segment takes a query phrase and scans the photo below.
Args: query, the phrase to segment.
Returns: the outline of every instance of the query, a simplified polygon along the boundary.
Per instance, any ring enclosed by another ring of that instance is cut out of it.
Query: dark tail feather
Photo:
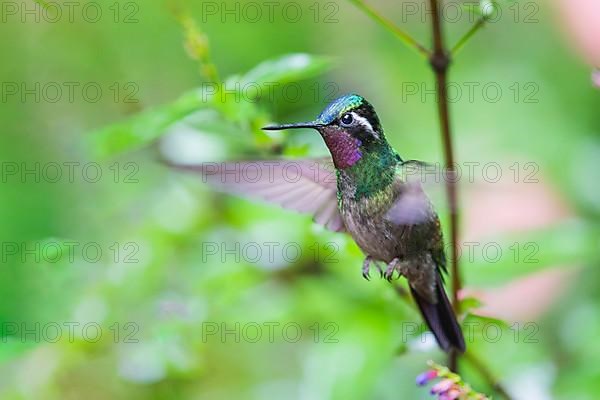
[[[450,352],[453,348],[463,354],[466,348],[464,338],[460,327],[457,321],[452,307],[444,290],[440,277],[437,276],[436,291],[438,300],[437,304],[432,304],[419,294],[411,287],[412,294],[430,330],[431,330],[440,346],[446,352]]]

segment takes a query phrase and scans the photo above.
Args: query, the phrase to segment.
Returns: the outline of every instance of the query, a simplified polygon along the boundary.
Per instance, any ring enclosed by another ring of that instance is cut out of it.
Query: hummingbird
[[[363,277],[369,281],[371,267],[375,266],[382,277],[390,281],[396,275],[406,277],[413,298],[425,321],[442,350],[464,352],[466,347],[462,332],[444,288],[444,276],[447,272],[442,232],[439,218],[431,202],[425,194],[415,173],[426,163],[413,160],[403,160],[386,139],[383,128],[373,106],[359,94],[347,94],[332,101],[314,121],[268,126],[262,130],[273,131],[307,128],[316,130],[321,136],[331,155],[330,159],[315,159],[293,160],[294,174],[290,173],[289,165],[279,161],[245,161],[234,164],[205,164],[179,167],[200,172],[212,183],[238,195],[262,199],[296,211],[313,215],[315,221],[333,231],[348,233],[365,255],[362,270]],[[252,169],[254,179],[243,178],[244,170],[248,176]]]

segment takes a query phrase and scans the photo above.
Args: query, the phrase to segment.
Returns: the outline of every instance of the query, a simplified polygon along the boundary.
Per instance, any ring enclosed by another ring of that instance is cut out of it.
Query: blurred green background
[[[446,362],[429,337],[424,343],[414,328],[420,317],[384,280],[365,281],[360,274],[362,254],[349,238],[317,227],[305,216],[215,193],[198,178],[167,169],[159,160],[166,155],[199,161],[327,154],[314,132],[267,136],[258,129],[267,123],[313,119],[334,96],[357,91],[375,105],[391,143],[404,158],[443,162],[431,73],[425,61],[348,2],[174,2],[75,2],[71,16],[66,5],[55,6],[3,0],[0,33],[2,195],[0,201],[2,260],[0,267],[0,397],[4,399],[188,399],[265,399],[426,399],[428,390],[415,387],[414,380],[430,359]],[[451,73],[452,115],[457,159],[466,175],[468,163],[476,163],[473,185],[461,179],[462,242],[472,243],[473,255],[464,248],[461,259],[466,297],[476,297],[483,308],[469,308],[468,347],[516,399],[596,399],[600,386],[600,295],[599,248],[600,242],[600,128],[598,91],[591,86],[589,68],[579,60],[562,34],[559,19],[545,3],[501,3],[502,15],[475,36],[455,58]],[[427,7],[420,2],[373,1],[369,3],[427,44],[429,39]],[[260,99],[234,93],[213,97],[207,94],[216,75],[230,83],[279,84],[270,95],[264,90]],[[454,43],[477,18],[455,3],[444,20],[448,43]],[[482,393],[495,394],[476,366],[464,359],[460,365],[464,378]],[[232,257],[223,249],[242,248],[255,243],[264,254],[256,261],[237,249]],[[491,162],[501,165],[502,179],[493,183],[481,170]],[[287,243],[302,251],[291,259],[280,252]],[[491,244],[502,251],[499,257],[481,252]],[[278,243],[273,260],[265,256],[270,242]],[[501,328],[500,336],[482,328],[489,323]],[[440,211],[447,231],[447,212],[442,201]],[[211,244],[219,246],[216,255],[206,251]]]

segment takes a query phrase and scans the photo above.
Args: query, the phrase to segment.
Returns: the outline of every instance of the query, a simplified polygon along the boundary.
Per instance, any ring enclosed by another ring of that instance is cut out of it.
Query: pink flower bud
[[[455,382],[451,379],[444,379],[433,386],[431,390],[431,394],[441,394],[446,392],[455,386]]]
[[[417,385],[421,386],[425,385],[429,382],[434,379],[438,376],[438,374],[436,370],[429,370],[417,376],[416,381]]]
[[[462,392],[459,388],[455,387],[448,390],[448,391],[444,393],[439,396],[439,400],[454,400],[458,399],[463,392]]]

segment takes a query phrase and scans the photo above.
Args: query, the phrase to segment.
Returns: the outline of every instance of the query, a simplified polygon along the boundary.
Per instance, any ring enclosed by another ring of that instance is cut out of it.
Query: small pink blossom
[[[437,378],[438,374],[437,371],[432,369],[425,372],[419,375],[416,379],[417,385],[422,386],[426,385],[428,383],[432,380],[436,378]]]
[[[430,393],[439,400],[488,400],[488,397],[473,390],[470,385],[463,381],[460,375],[452,372],[448,368],[431,362],[428,363],[431,368],[417,377],[416,382],[418,385],[422,386],[437,378],[441,379],[431,387]]]
[[[436,384],[432,387],[431,392],[433,394],[437,394],[444,393],[451,389],[455,385],[455,381],[451,379],[444,379]]]
[[[445,393],[444,393],[439,396],[439,400],[454,400],[459,399],[459,398],[464,392],[458,388],[452,388]]]

